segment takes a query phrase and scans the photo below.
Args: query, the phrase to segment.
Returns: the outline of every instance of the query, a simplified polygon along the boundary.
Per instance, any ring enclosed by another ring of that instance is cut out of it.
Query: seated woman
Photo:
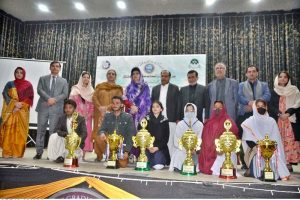
[[[168,119],[162,115],[163,107],[160,101],[154,101],[151,106],[151,110],[150,113],[146,117],[148,124],[146,128],[155,139],[153,146],[153,147],[147,149],[146,153],[151,167],[155,169],[160,169],[164,168],[165,165],[169,165],[170,163],[170,157],[168,148],[167,144],[169,139],[169,126]],[[141,127],[139,124],[139,129],[141,129]]]
[[[191,128],[195,133],[200,140],[201,138],[203,127],[203,126],[202,122],[197,119],[197,106],[191,103],[187,103],[184,108],[184,117],[176,126],[176,130],[174,138],[174,147],[175,147],[173,155],[172,156],[169,171],[179,171],[182,169],[182,165],[186,157],[186,151],[183,147],[182,151],[179,147],[179,141],[183,135],[189,128],[191,125]],[[194,153],[193,158],[194,162],[198,165],[198,156]],[[197,169],[198,172],[198,166],[196,169]]]
[[[249,176],[257,178],[261,178],[261,171],[264,167],[264,161],[262,157],[258,157],[256,142],[265,138],[265,135],[268,133],[270,140],[275,140],[277,143],[277,149],[274,153],[270,161],[271,167],[275,174],[275,179],[288,180],[290,175],[286,165],[285,155],[278,127],[275,120],[268,115],[267,108],[267,104],[264,100],[258,99],[253,106],[253,115],[247,119],[242,123],[243,132],[242,143],[245,153],[245,160],[246,164],[249,169],[245,172],[245,176]]]
[[[59,119],[53,134],[49,137],[48,148],[48,156],[49,160],[55,161],[56,163],[60,163],[64,162],[65,155],[66,157],[68,153],[68,151],[65,147],[65,142],[64,138],[69,134],[72,132],[72,115],[75,111],[76,107],[77,106],[75,101],[70,99],[69,99],[65,101],[64,106],[64,113]],[[85,118],[79,115],[78,116],[77,121],[78,125],[75,131],[81,139],[81,143],[79,148],[75,151],[75,153],[79,161],[81,161],[83,153],[82,150],[84,147],[85,141],[87,134],[87,130],[86,125]]]
[[[228,118],[231,122],[232,126],[230,130],[232,132],[238,137],[238,129],[234,121],[230,117],[227,113],[226,109],[222,101],[215,101],[213,110],[210,119],[206,122],[204,126],[204,130],[202,136],[202,142],[200,151],[199,156],[199,168],[200,172],[211,175],[211,174],[216,175],[220,175],[220,169],[222,165],[225,158],[224,154],[220,154],[216,151],[215,140],[219,138],[225,130],[224,123]],[[231,157],[233,164],[236,165],[237,163],[237,159],[236,154],[232,151]]]

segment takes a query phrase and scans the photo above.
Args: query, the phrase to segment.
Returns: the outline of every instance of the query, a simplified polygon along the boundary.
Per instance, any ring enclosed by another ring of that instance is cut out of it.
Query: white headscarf
[[[74,96],[79,95],[84,99],[89,102],[92,102],[92,97],[94,92],[94,88],[93,88],[91,83],[92,79],[91,75],[89,73],[90,77],[90,80],[87,87],[84,87],[83,85],[82,74],[87,72],[83,71],[80,76],[78,83],[71,88],[70,96]]]
[[[293,85],[291,85],[291,83],[290,79],[288,83],[285,87],[281,86],[278,85],[278,76],[276,76],[274,83],[274,91],[280,96],[285,96],[286,98],[286,109],[293,108],[297,109],[298,108],[300,107],[300,93],[297,87]],[[289,117],[289,121],[294,123],[296,122],[296,118],[295,114]]]
[[[189,124],[189,123],[191,119],[191,125],[192,125],[198,120],[197,117],[197,106],[195,104],[191,103],[187,103],[184,108],[184,116],[183,120],[187,123]],[[194,108],[194,112],[192,117],[190,120],[187,116],[187,110],[186,112],[187,105],[192,105]]]

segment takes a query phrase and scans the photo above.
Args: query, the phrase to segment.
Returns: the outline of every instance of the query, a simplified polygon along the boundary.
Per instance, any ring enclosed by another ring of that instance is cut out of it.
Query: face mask
[[[259,114],[264,115],[266,113],[266,109],[262,107],[258,107],[260,108],[257,108],[257,110]]]
[[[221,109],[219,108],[215,110],[216,115],[219,115],[221,111]]]
[[[190,119],[194,117],[194,112],[187,112],[186,115],[187,118]]]

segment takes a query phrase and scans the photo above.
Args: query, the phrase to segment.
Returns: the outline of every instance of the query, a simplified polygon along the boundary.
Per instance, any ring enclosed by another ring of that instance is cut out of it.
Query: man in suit
[[[40,96],[37,105],[36,110],[38,113],[37,127],[36,148],[36,154],[32,159],[41,159],[43,152],[45,135],[47,126],[49,120],[49,134],[51,135],[53,132],[59,118],[59,117],[63,112],[64,99],[66,99],[68,95],[68,84],[66,80],[58,75],[61,69],[61,65],[58,61],[54,61],[50,63],[50,70],[52,74],[40,77],[37,88],[37,92]]]
[[[213,108],[215,100],[216,101],[221,101],[225,103],[225,106],[227,110],[228,115],[235,121],[237,116],[238,100],[238,82],[235,80],[228,78],[225,77],[226,71],[226,65],[223,63],[217,63],[214,68],[215,72],[216,79],[209,83],[207,87],[207,92],[208,92],[207,96],[206,113],[205,118],[208,119]]]
[[[152,88],[151,100],[152,102],[156,100],[161,102],[163,106],[164,110],[163,108],[162,114],[169,120],[169,125],[170,133],[169,138],[168,145],[170,156],[172,156],[174,149],[174,137],[176,126],[176,121],[179,117],[178,116],[178,104],[179,90],[178,86],[175,85],[169,82],[171,77],[171,73],[167,70],[162,70],[161,73],[161,84],[158,85]]]
[[[76,122],[77,124],[75,131],[81,139],[80,148],[75,150],[75,153],[79,160],[81,160],[83,154],[82,150],[84,147],[85,141],[87,134],[87,130],[85,120],[85,118],[79,115],[78,114],[77,119],[73,119],[73,115],[77,106],[75,101],[70,99],[68,99],[64,104],[64,114],[60,116],[57,124],[53,134],[50,136],[48,146],[48,156],[49,160],[54,161],[57,163],[61,163],[64,162],[64,157],[68,154],[68,150],[65,147],[65,142],[64,138],[69,134],[72,133],[72,123]]]
[[[198,72],[194,70],[190,70],[187,74],[188,81],[189,85],[181,88],[180,90],[179,101],[179,107],[178,105],[179,113],[179,119],[177,120],[182,120],[184,116],[184,106],[188,103],[192,103],[196,105],[197,107],[197,117],[202,123],[203,119],[203,116],[202,118],[203,112],[203,108],[205,108],[206,102],[205,104],[206,99],[205,97],[206,93],[205,86],[201,85],[197,83],[198,79]]]

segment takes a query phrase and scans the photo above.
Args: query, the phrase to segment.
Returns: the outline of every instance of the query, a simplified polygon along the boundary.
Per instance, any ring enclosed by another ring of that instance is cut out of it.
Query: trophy
[[[225,153],[225,161],[224,161],[220,170],[220,174],[219,176],[220,178],[229,179],[235,179],[237,178],[236,174],[236,170],[231,160],[231,152],[236,151],[234,152],[239,152],[240,150],[241,140],[237,140],[236,136],[231,132],[230,133],[230,129],[232,126],[231,121],[227,119],[224,123],[224,127],[226,130],[220,137],[219,139],[215,139],[216,151],[220,152],[221,153]]]
[[[270,159],[272,156],[277,147],[277,142],[272,140],[270,140],[268,135],[266,135],[264,139],[257,142],[260,149],[261,155],[264,159],[265,163],[265,166],[262,172],[262,174],[261,178],[263,181],[270,182],[276,182],[274,173],[271,168],[270,165]]]
[[[78,118],[78,114],[79,113],[75,112],[72,115],[72,132],[65,137],[65,147],[68,151],[68,155],[66,157],[64,161],[64,167],[69,167],[73,168],[74,167],[78,167],[78,159],[75,154],[75,150],[79,148],[81,141],[81,137],[79,137],[75,130],[77,130],[76,129],[78,125],[77,118]]]
[[[155,140],[154,136],[150,136],[152,135],[146,130],[147,125],[147,121],[144,117],[144,119],[142,119],[140,123],[142,128],[136,135],[132,137],[133,142],[133,146],[137,148],[138,147],[140,147],[140,151],[141,151],[140,155],[139,155],[135,170],[142,171],[149,171],[150,169],[150,165],[148,161],[148,159],[145,153],[146,148],[151,147],[153,147],[154,140]]]
[[[123,143],[124,139],[123,136],[117,134],[115,129],[113,133],[113,134],[108,135],[107,140],[108,142],[107,146],[108,145],[109,152],[111,152],[111,156],[107,155],[109,158],[107,162],[107,168],[115,169],[119,167],[117,163],[117,153],[116,153],[119,148],[119,145]]]
[[[192,152],[195,150],[200,150],[201,141],[193,131],[191,128],[191,123],[190,121],[189,129],[186,131],[185,132],[179,141],[179,146],[181,150],[183,146],[186,150],[186,158],[182,166],[181,174],[190,176],[191,175],[195,175],[197,174],[196,170],[196,166],[192,158]]]

